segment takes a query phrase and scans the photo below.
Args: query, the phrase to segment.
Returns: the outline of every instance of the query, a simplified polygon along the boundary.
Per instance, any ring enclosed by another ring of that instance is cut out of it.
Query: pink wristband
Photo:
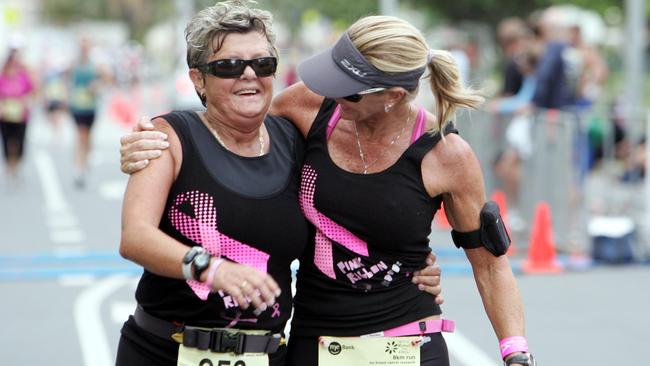
[[[217,269],[224,261],[222,258],[216,258],[211,264],[208,270],[207,277],[205,283],[207,285],[210,287],[210,291],[212,292],[213,283],[215,274]]]
[[[502,357],[503,360],[509,355],[516,352],[528,352],[528,346],[526,338],[522,336],[511,336],[500,340],[499,345]]]

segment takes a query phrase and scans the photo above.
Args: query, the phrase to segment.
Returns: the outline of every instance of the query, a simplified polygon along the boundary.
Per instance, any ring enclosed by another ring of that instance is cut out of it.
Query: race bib
[[[185,347],[181,344],[179,347],[178,366],[269,366],[269,359],[268,354],[262,353],[247,353],[239,355],[232,353],[216,353],[209,350],[201,350],[189,347]]]
[[[23,104],[20,100],[14,99],[7,99],[2,102],[0,110],[2,116],[2,120],[9,122],[18,123],[23,122],[25,109]]]
[[[319,366],[337,366],[344,365],[367,366],[420,366],[420,336],[413,336],[411,337],[371,337],[365,338],[355,337],[321,337],[318,354]]]
[[[93,109],[95,104],[95,99],[93,94],[89,88],[77,88],[73,91],[71,100],[74,107],[80,109]]]

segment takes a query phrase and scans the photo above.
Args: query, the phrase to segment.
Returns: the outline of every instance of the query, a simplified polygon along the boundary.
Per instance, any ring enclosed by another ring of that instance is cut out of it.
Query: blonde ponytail
[[[444,126],[449,120],[453,118],[457,109],[463,107],[465,108],[476,109],[485,99],[475,91],[469,88],[465,88],[462,83],[458,66],[451,53],[441,50],[434,50],[429,52],[430,60],[428,64],[431,89],[435,99],[436,105],[436,114],[439,131],[443,131]]]

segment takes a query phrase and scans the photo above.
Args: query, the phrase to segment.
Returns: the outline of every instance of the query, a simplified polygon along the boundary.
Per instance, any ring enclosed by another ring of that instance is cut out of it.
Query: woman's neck
[[[198,114],[220,144],[230,151],[239,155],[248,156],[262,156],[266,151],[267,139],[264,132],[263,120],[257,121],[250,121],[250,123],[240,124],[233,122],[223,120],[207,112]]]
[[[364,140],[381,140],[389,136],[393,136],[403,128],[406,123],[407,126],[412,125],[414,109],[409,103],[404,103],[397,107],[389,113],[385,113],[381,112],[368,118],[353,121],[356,125],[357,130],[360,136],[362,136]]]

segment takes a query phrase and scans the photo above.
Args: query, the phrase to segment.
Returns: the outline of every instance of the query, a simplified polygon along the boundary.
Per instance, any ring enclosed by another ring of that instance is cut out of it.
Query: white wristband
[[[210,289],[211,293],[213,287],[214,277],[217,269],[224,261],[224,259],[220,258],[216,258],[211,264],[208,270],[208,271],[205,283]]]

